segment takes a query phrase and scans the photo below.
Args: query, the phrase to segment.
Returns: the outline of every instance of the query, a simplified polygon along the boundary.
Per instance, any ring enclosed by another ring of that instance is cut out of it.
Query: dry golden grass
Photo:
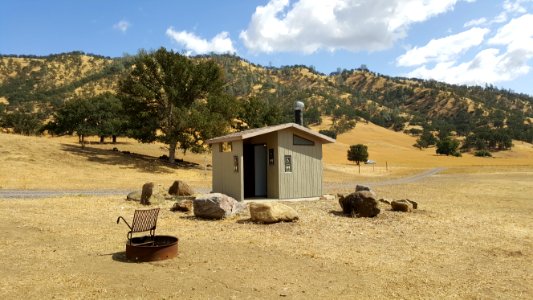
[[[91,198],[87,197],[29,200],[5,200],[0,202],[0,229],[4,233],[0,249],[1,276],[0,297],[4,299],[17,298],[23,294],[25,298],[218,298],[274,298],[283,295],[296,299],[367,298],[387,299],[394,298],[481,298],[530,299],[533,295],[533,258],[531,184],[533,174],[507,173],[505,177],[489,174],[440,175],[416,184],[375,189],[379,195],[390,197],[409,197],[419,202],[421,209],[411,214],[396,213],[386,210],[374,219],[355,219],[339,216],[339,205],[334,201],[286,202],[302,216],[300,222],[269,225],[250,224],[246,215],[223,221],[206,221],[169,211],[170,203],[163,203],[158,225],[158,234],[168,234],[180,237],[178,258],[166,261],[138,264],[124,262],[126,226],[114,224],[117,216],[122,215],[130,219],[135,209],[141,208],[138,203],[125,201],[122,197]]]
[[[324,163],[331,164],[350,165],[346,154],[350,145],[357,144],[364,144],[368,146],[369,158],[377,162],[376,167],[385,167],[386,162],[392,171],[395,167],[421,169],[436,167],[466,168],[472,166],[516,166],[533,165],[533,144],[518,141],[514,141],[514,147],[509,151],[495,152],[493,158],[486,158],[476,157],[471,154],[465,154],[460,158],[435,155],[435,147],[422,150],[413,147],[417,138],[399,132],[395,132],[370,123],[358,122],[354,129],[337,137],[337,143],[324,145]],[[322,124],[312,128],[316,130],[329,128],[331,124],[331,119],[324,118]]]
[[[77,142],[77,137],[29,137],[6,134],[0,134],[0,188],[19,189],[91,189],[95,188],[138,189],[143,183],[151,181],[169,185],[175,180],[180,179],[187,181],[193,186],[205,186],[211,182],[211,174],[204,167],[211,162],[210,155],[178,154],[178,158],[201,164],[195,168],[177,168],[168,166],[157,159],[160,155],[169,153],[161,144],[142,144],[130,139],[119,139],[117,144],[98,144],[96,138],[87,140],[90,142],[83,150]],[[139,155],[125,155],[121,151],[128,151]],[[111,150],[115,147],[119,148],[119,152]]]
[[[24,200],[0,200],[0,229],[4,234],[0,247],[1,299],[30,298],[271,298],[282,296],[299,299],[353,298],[432,298],[476,298],[532,299],[533,274],[533,165],[531,145],[518,143],[512,152],[499,153],[494,159],[440,157],[408,147],[415,141],[410,137],[360,123],[352,132],[339,136],[338,143],[324,147],[325,181],[329,192],[349,191],[356,182],[380,181],[409,175],[435,167],[449,167],[446,172],[409,184],[375,187],[378,196],[392,199],[407,198],[418,201],[421,209],[408,214],[390,212],[384,206],[381,215],[372,219],[354,219],[341,216],[337,201],[286,202],[300,213],[300,222],[268,225],[249,224],[247,214],[223,221],[203,221],[185,214],[169,212],[171,201],[158,204],[162,209],[158,225],[158,233],[179,236],[180,254],[176,259],[159,262],[138,264],[124,262],[126,226],[114,224],[119,214],[131,220],[134,210],[142,207],[138,203],[125,201],[123,196],[109,197],[72,197]],[[135,141],[119,139],[118,145],[91,143],[82,151],[75,137],[48,138],[0,134],[0,188],[96,189],[107,188],[138,189],[144,182],[153,181],[167,185],[179,178],[197,187],[210,186],[211,175],[201,167],[196,169],[171,168],[154,159],[168,151],[158,144],[139,144]],[[369,144],[370,158],[378,161],[377,166],[363,165],[359,176],[356,167],[345,159],[347,146],[356,143]],[[186,155],[184,159],[205,165],[210,163],[210,155]],[[110,150],[114,147],[143,155],[133,157]],[[382,161],[389,161],[389,170],[384,169]]]

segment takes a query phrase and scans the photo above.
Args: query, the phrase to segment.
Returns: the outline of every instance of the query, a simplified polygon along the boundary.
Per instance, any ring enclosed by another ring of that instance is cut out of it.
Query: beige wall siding
[[[289,128],[289,129],[270,133],[245,140],[246,143],[255,144],[266,144],[268,161],[268,149],[274,149],[274,166],[267,163],[267,197],[275,199],[285,199],[307,197],[314,197],[322,195],[322,144],[317,142],[313,146],[301,145],[293,145],[293,135],[296,134],[301,137],[311,140],[317,140],[312,136],[307,136],[306,133]],[[212,144],[213,158],[213,174],[212,178],[213,191],[226,194],[238,200],[244,199],[244,182],[243,147],[243,141],[233,141],[231,152],[219,152],[219,143]],[[286,174],[284,166],[284,155],[291,155],[292,161],[292,172]],[[233,172],[233,159],[234,155],[238,156],[239,164],[239,172]]]
[[[277,159],[278,155],[278,132],[273,132],[268,134],[254,137],[246,141],[252,144],[266,144],[267,152],[267,197],[276,199],[279,198],[279,186],[278,182],[279,178],[279,163]],[[274,165],[268,164],[268,157],[269,149],[274,149]]]
[[[276,159],[279,167],[279,198],[282,199],[306,197],[314,197],[322,195],[322,144],[315,142],[315,146],[293,145],[293,134],[297,133],[299,136],[313,140],[313,138],[300,132],[296,132],[291,129],[278,132],[279,152]],[[284,166],[284,155],[291,155],[292,159],[292,172],[286,174]]]
[[[212,145],[213,160],[212,164],[213,166],[212,175],[212,184],[213,192],[223,193],[232,197],[239,201],[244,199],[243,178],[242,174],[243,162],[243,149],[241,141],[234,141],[232,144],[232,152],[220,152],[218,143]],[[233,157],[238,155],[239,163],[239,172],[234,172],[233,163]]]

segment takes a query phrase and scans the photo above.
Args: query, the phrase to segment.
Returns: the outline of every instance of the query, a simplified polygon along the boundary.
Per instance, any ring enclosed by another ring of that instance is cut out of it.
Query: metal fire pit
[[[173,236],[159,235],[152,238],[151,236],[147,236],[131,238],[126,244],[126,257],[130,260],[140,262],[156,261],[168,259],[176,257],[178,252],[178,238]]]

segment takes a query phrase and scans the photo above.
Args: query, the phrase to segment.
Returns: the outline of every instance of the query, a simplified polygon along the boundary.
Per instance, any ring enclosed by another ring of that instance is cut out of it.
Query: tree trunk
[[[112,144],[116,144],[117,138],[117,136],[116,135],[112,135]]]
[[[83,134],[79,137],[81,138],[80,142],[81,140],[81,148],[84,148],[85,147],[85,143],[84,136]]]
[[[169,145],[169,162],[172,164],[176,163],[175,162],[175,154],[176,150],[177,142],[171,142]]]
[[[100,144],[103,144],[105,140],[105,137],[104,136],[100,136]]]

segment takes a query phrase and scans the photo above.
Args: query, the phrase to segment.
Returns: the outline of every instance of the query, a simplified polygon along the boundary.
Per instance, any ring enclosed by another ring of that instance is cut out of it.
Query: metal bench
[[[131,226],[121,215],[117,219],[117,225],[121,218],[126,224],[130,230],[127,235],[128,237],[128,241],[131,245],[132,238],[134,233],[145,232],[150,232],[150,240],[145,244],[153,243],[154,239],[157,222],[158,215],[160,208],[153,208],[155,209],[141,210],[135,210],[133,220]]]

